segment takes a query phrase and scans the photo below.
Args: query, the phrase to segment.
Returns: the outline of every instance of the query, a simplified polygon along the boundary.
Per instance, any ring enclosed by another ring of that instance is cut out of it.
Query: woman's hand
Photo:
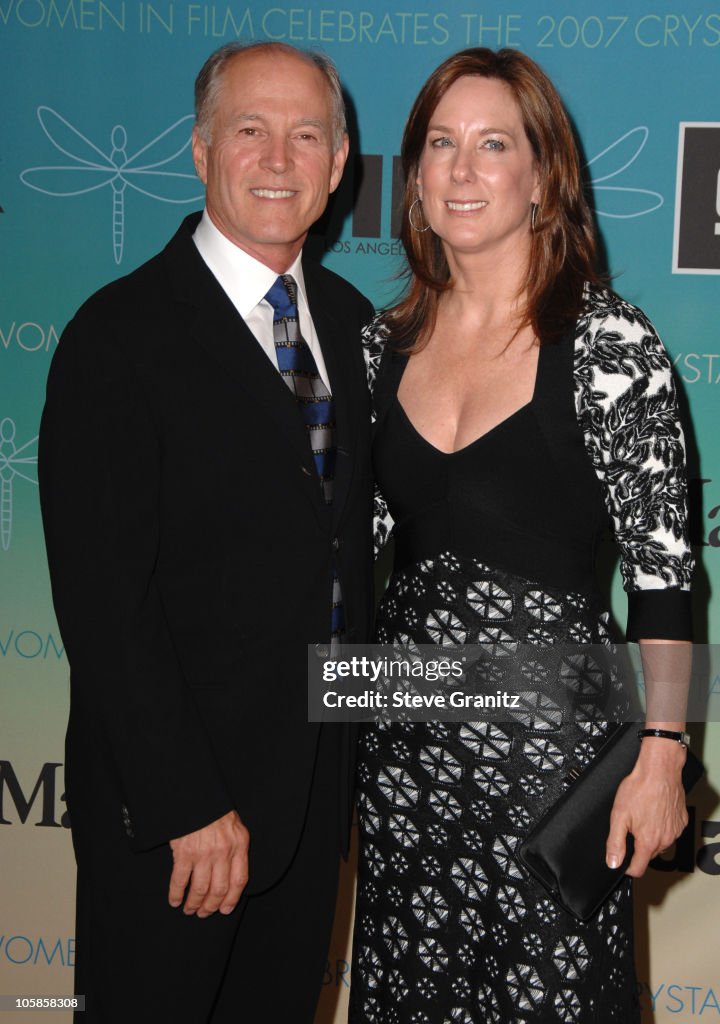
[[[650,860],[673,844],[688,823],[685,794],[681,781],[681,773],[687,756],[685,748],[680,744],[664,738],[647,737],[642,740],[640,752],[633,771],[625,778],[618,788],[610,818],[610,829],[606,847],[606,861],[609,867],[615,868],[621,864],[625,855],[627,832],[632,833],[634,840],[634,854],[626,872],[631,877],[642,877]]]

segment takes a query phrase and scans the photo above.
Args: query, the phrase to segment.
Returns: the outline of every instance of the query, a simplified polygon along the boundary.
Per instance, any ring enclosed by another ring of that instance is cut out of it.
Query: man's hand
[[[250,839],[248,831],[235,811],[232,811],[201,829],[170,841],[174,862],[169,888],[168,900],[171,906],[179,908],[185,896],[183,912],[204,918],[219,910],[223,914],[230,914],[236,906],[248,879],[248,851]]]

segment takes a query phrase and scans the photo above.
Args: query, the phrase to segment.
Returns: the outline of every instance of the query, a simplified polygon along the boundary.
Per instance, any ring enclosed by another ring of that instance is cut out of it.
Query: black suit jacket
[[[250,893],[267,887],[283,872],[297,843],[307,802],[319,727],[307,723],[307,644],[328,641],[332,557],[338,562],[350,642],[366,640],[371,620],[371,497],[368,402],[359,330],[371,313],[369,303],[351,285],[319,265],[303,262],[307,293],[337,408],[337,467],[333,505],[325,506],[296,401],[195,249],[192,239],[196,216],[188,218],[163,252],[133,273],[101,290],[82,307],[63,334],[51,367],[40,439],[41,499],[55,606],[71,668],[71,709],[67,740],[66,790],[78,859],[153,848],[237,809],[251,833]],[[339,743],[345,794],[350,786],[352,743],[348,729]]]

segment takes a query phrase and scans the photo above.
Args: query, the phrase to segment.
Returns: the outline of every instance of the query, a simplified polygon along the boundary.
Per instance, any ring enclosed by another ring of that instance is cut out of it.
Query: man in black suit
[[[78,867],[77,991],[88,999],[83,1024],[115,1022],[311,1023],[323,972],[334,905],[339,855],[347,844],[354,751],[349,728],[307,723],[307,643],[328,644],[333,631],[349,642],[366,640],[371,614],[369,416],[359,329],[372,313],[368,301],[343,279],[301,257],[304,240],[340,181],[348,149],[341,92],[334,68],[326,58],[279,44],[224,47],[209,59],[197,79],[193,159],[206,188],[206,211],[187,219],[163,252],[133,273],[94,294],[67,327],[52,363],[41,433],[41,498],[55,605],[71,668],[71,710],[67,736],[66,787]]]

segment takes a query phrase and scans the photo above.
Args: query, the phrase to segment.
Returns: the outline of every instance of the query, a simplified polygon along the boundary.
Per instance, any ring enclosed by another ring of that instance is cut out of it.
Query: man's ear
[[[197,126],[194,126],[192,134],[192,154],[193,160],[197,174],[203,184],[207,184],[207,155],[208,143],[202,136]]]
[[[347,133],[344,133],[340,148],[333,154],[331,174],[329,185],[329,192],[331,193],[335,191],[340,183],[349,152],[349,139]]]

